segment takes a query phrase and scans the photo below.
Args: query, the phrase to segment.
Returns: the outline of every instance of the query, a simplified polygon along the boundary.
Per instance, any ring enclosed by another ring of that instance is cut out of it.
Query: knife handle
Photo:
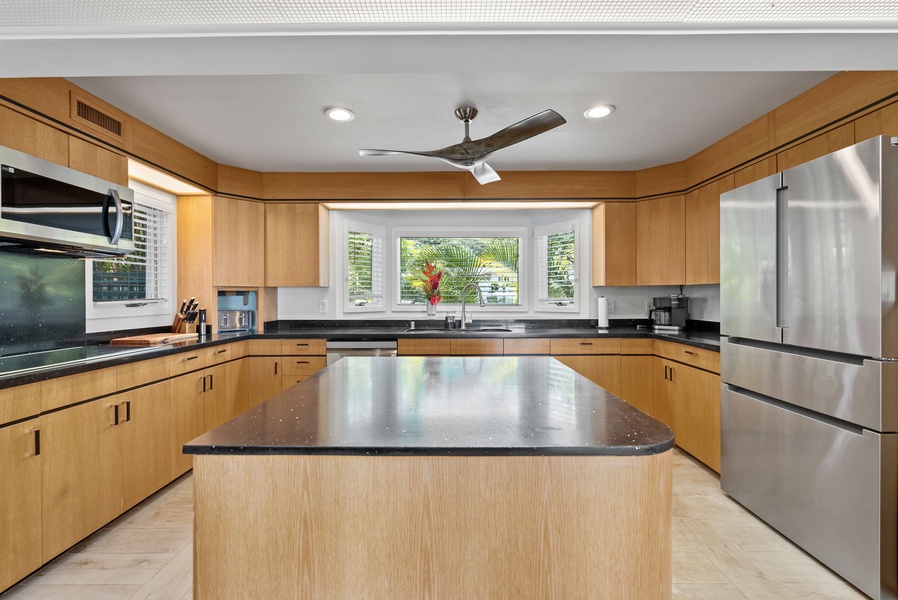
[[[170,333],[179,333],[179,330],[184,317],[181,313],[175,315],[171,329]]]

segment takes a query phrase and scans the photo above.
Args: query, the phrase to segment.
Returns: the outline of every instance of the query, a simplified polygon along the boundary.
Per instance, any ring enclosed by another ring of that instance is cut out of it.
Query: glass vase
[[[436,304],[434,304],[428,301],[426,304],[426,312],[427,316],[431,318],[436,316]]]

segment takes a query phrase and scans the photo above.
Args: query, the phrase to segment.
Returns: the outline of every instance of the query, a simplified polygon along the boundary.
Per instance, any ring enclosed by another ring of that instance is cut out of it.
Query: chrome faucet
[[[480,307],[484,307],[485,305],[480,287],[474,283],[470,283],[465,285],[462,291],[462,297],[461,320],[460,329],[467,329],[466,324],[466,293],[469,288],[473,287],[478,293]]]

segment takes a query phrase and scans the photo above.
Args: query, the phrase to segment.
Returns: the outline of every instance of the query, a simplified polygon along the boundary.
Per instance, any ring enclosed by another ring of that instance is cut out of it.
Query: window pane
[[[519,259],[520,239],[516,237],[477,238],[461,237],[400,237],[398,241],[398,304],[424,303],[423,284],[423,271],[426,260],[443,273],[439,286],[442,303],[461,304],[463,287],[472,283],[479,287],[487,304],[519,305]],[[477,302],[477,292],[472,288],[467,291],[467,302]]]
[[[576,272],[575,265],[575,234],[572,230],[538,237],[539,253],[539,268],[540,302],[550,302],[554,303],[565,302],[570,303],[574,301]]]
[[[167,298],[168,248],[166,241],[166,229],[169,216],[167,212],[151,207],[134,204],[134,240],[136,251],[126,256],[104,260],[93,260],[93,302],[136,300],[155,300]]]
[[[383,250],[384,240],[382,236],[361,232],[349,231],[348,236],[347,285],[349,305],[359,306],[381,305],[383,297]]]

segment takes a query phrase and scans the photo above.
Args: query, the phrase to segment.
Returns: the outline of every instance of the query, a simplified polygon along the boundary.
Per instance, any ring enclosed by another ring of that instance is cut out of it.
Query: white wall
[[[580,295],[587,300],[581,303],[577,312],[552,313],[534,310],[532,304],[524,311],[504,311],[474,306],[469,309],[476,319],[579,319],[597,319],[597,299],[600,294],[606,296],[612,304],[611,319],[632,318],[647,318],[647,304],[653,296],[666,296],[680,291],[679,286],[611,287],[591,287],[591,220],[589,210],[563,210],[463,211],[332,211],[330,220],[331,286],[327,288],[278,288],[278,319],[285,320],[353,319],[424,319],[424,306],[410,310],[393,310],[388,301],[385,312],[345,313],[340,309],[341,297],[338,289],[342,278],[342,247],[343,223],[346,219],[373,223],[387,228],[416,226],[475,227],[526,227],[532,232],[532,227],[574,217],[578,220],[580,244],[578,248],[581,280]],[[690,297],[690,317],[697,320],[719,321],[719,285],[684,286],[683,293]],[[438,318],[442,318],[448,311],[457,312],[459,308],[438,306]],[[394,260],[392,249],[388,247],[387,261]],[[326,302],[326,312],[319,311],[321,301]]]

